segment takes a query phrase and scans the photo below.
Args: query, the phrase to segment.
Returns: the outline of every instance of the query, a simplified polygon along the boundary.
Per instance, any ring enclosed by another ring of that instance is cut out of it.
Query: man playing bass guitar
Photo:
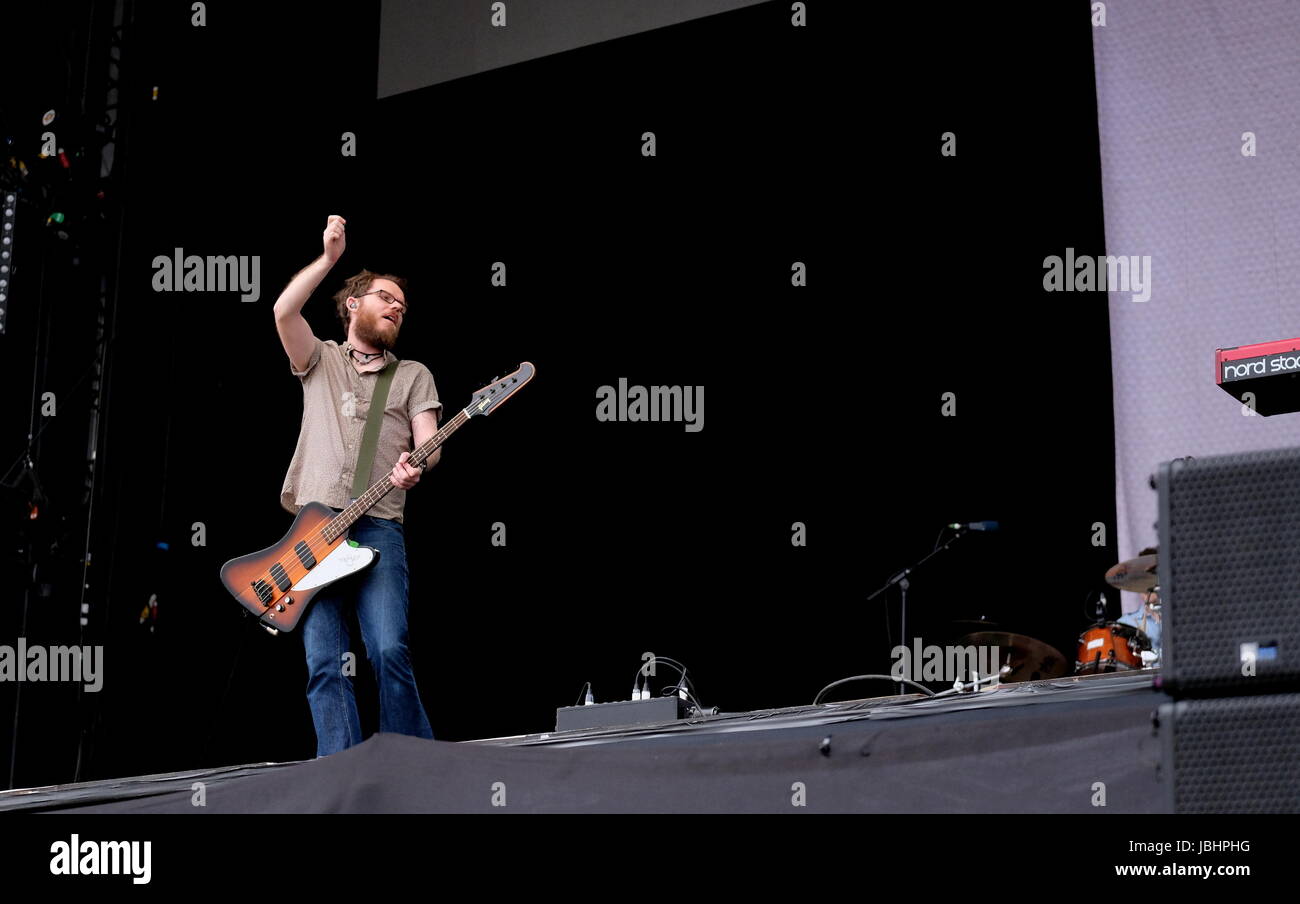
[[[353,605],[379,692],[380,730],[432,739],[432,731],[416,686],[408,646],[408,575],[403,518],[406,493],[418,483],[425,467],[440,460],[441,447],[418,469],[405,464],[410,451],[435,435],[441,403],[431,372],[420,362],[399,359],[391,352],[408,313],[405,279],[364,270],[348,279],[333,298],[346,338],[342,344],[317,338],[300,310],[345,251],[345,219],[330,215],[323,235],[324,253],[294,276],[274,305],[276,327],[292,369],[304,389],[304,408],[299,438],[281,491],[281,505],[292,514],[311,500],[341,511],[350,501],[367,417],[382,417],[371,473],[365,476],[367,486],[387,476],[394,487],[351,527],[350,539],[380,552],[373,566],[323,589],[303,617],[302,630],[308,669],[307,695],[317,738],[317,756],[326,756],[363,741],[350,671],[348,615]],[[380,372],[395,367],[383,412],[368,412]],[[390,472],[383,462],[396,462]]]

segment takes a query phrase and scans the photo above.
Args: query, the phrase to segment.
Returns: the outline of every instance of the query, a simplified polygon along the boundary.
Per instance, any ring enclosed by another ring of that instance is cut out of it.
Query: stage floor
[[[0,792],[0,811],[173,813],[589,812],[1155,813],[1170,811],[1159,776],[1160,746],[1152,721],[1156,708],[1171,699],[1156,687],[1157,669],[1137,672],[1011,684],[953,697],[896,696],[715,716],[628,728],[543,733],[460,742],[432,741],[383,733],[331,757],[296,762],[255,764]]]

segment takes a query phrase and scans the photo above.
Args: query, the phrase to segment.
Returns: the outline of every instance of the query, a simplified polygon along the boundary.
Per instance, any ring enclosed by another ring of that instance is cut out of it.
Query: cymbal
[[[954,619],[949,624],[956,627],[965,629],[966,633],[970,633],[976,630],[987,631],[999,627],[999,623],[995,621],[981,618],[977,619]]]
[[[1106,572],[1105,579],[1110,585],[1122,590],[1143,593],[1153,591],[1158,584],[1157,569],[1157,554],[1149,554],[1118,563]]]
[[[996,646],[999,650],[999,664],[1011,667],[1009,671],[1001,676],[1001,682],[1015,682],[1055,678],[1066,676],[1070,664],[1060,652],[1050,645],[1029,636],[1005,632],[976,632],[965,636],[956,642],[958,646]]]

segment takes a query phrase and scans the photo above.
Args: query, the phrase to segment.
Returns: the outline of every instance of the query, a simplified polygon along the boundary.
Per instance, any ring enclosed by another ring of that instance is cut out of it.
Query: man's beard
[[[373,321],[359,318],[355,324],[355,332],[357,339],[368,344],[384,350],[391,350],[396,341],[398,329],[395,323],[390,331],[387,326],[388,321],[378,322],[383,318],[377,316]]]

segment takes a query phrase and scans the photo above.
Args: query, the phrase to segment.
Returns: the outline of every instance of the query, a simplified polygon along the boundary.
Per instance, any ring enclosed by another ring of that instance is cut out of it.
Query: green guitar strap
[[[389,364],[379,375],[376,381],[369,408],[362,441],[359,449],[352,490],[352,499],[358,498],[367,490],[390,385],[397,369],[396,362]]]

